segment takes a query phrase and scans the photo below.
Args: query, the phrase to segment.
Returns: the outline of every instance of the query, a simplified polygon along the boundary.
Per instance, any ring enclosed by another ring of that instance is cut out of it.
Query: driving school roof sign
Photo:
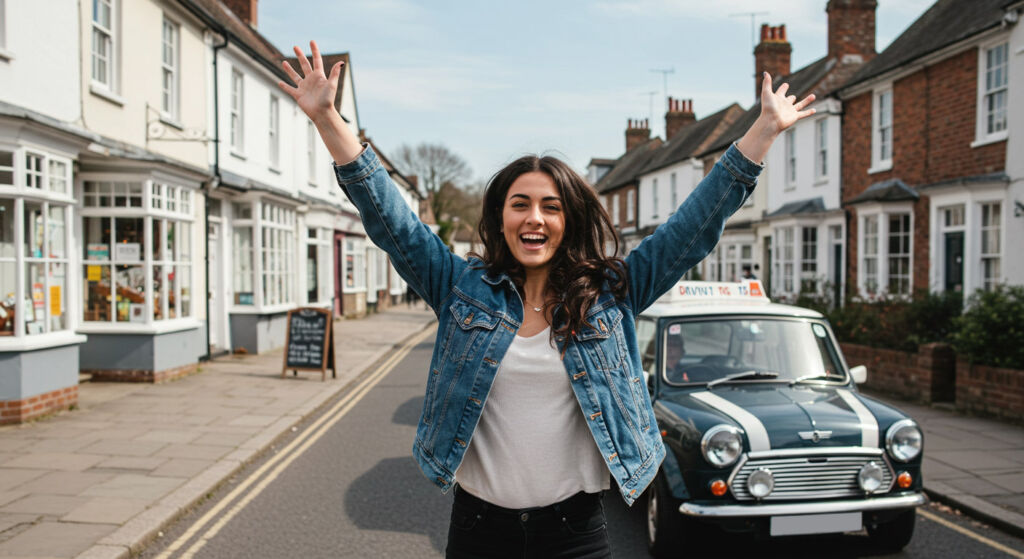
[[[659,302],[670,303],[690,303],[719,301],[732,302],[746,301],[747,302],[770,302],[759,280],[750,280],[742,282],[713,282],[679,281],[672,289],[659,299]]]

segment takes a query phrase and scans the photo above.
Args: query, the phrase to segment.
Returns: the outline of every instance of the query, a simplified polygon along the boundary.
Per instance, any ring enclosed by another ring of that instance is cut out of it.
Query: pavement
[[[359,375],[403,341],[431,326],[436,318],[430,311],[401,306],[357,320],[334,322],[338,378],[320,382],[320,374],[302,373],[281,379],[282,350],[256,355],[224,356],[203,364],[199,373],[167,384],[82,383],[77,409],[23,425],[0,427],[0,558],[122,559],[140,551],[150,540],[293,427],[341,391]],[[1024,537],[1024,426],[966,416],[946,407],[929,407],[888,399],[917,420],[925,432],[924,486],[932,499],[944,502],[1016,535]]]
[[[140,551],[160,530],[176,520],[275,441],[349,385],[359,375],[405,340],[435,323],[433,312],[403,305],[361,319],[337,321],[333,324],[338,377],[321,382],[320,373],[301,373],[281,378],[282,349],[258,355],[227,355],[202,364],[199,373],[166,384],[81,383],[77,409],[22,425],[0,427],[0,557],[122,559]]]

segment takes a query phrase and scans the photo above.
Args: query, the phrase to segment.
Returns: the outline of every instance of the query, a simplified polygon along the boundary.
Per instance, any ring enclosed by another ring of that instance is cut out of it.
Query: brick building
[[[1016,23],[1020,3],[1011,6],[1004,0],[939,0],[886,49],[860,69],[838,92],[844,108],[842,132],[842,203],[848,214],[848,273],[851,290],[865,296],[880,294],[907,295],[916,290],[971,292],[1000,283],[1024,284],[1019,255],[1008,252],[1007,240],[1022,238],[1021,222],[1012,209],[1022,197],[1019,172],[1007,174],[1008,138],[1022,131],[1011,126],[1015,116],[1009,76],[1022,45]]]

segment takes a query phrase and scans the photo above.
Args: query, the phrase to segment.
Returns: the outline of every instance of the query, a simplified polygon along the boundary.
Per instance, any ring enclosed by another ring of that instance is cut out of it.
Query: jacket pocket
[[[460,299],[456,299],[450,306],[450,310],[453,316],[454,323],[457,327],[445,350],[449,361],[460,362],[472,359],[479,345],[478,340],[482,333],[488,333],[496,327],[501,318],[492,315],[483,309]],[[440,364],[443,368],[446,363]]]
[[[576,337],[597,367],[603,370],[617,370],[622,368],[628,354],[624,336],[621,326],[623,314],[617,307],[612,306],[587,316],[587,321],[591,324],[582,326]]]

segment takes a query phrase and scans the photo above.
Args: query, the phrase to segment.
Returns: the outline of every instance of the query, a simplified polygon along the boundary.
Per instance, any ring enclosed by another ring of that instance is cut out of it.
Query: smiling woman
[[[316,44],[311,42],[312,64],[296,46],[302,77],[286,62],[283,68],[296,85],[279,84],[310,117],[334,159],[339,185],[360,211],[368,237],[390,255],[398,272],[438,315],[439,327],[413,452],[424,474],[444,491],[456,488],[449,530],[447,557],[609,557],[608,538],[601,496],[613,477],[622,498],[631,505],[652,481],[665,454],[644,385],[636,333],[636,314],[649,306],[716,245],[727,219],[751,194],[768,148],[779,133],[814,111],[803,109],[814,97],[797,102],[783,85],[775,92],[766,74],[761,95],[762,114],[745,136],[728,151],[671,218],[624,259],[617,257],[618,243],[609,218],[590,186],[566,164],[552,157],[523,156],[495,174],[487,187],[479,230],[485,254],[459,258],[409,210],[377,156],[352,133],[333,106],[342,61],[326,72]]]

